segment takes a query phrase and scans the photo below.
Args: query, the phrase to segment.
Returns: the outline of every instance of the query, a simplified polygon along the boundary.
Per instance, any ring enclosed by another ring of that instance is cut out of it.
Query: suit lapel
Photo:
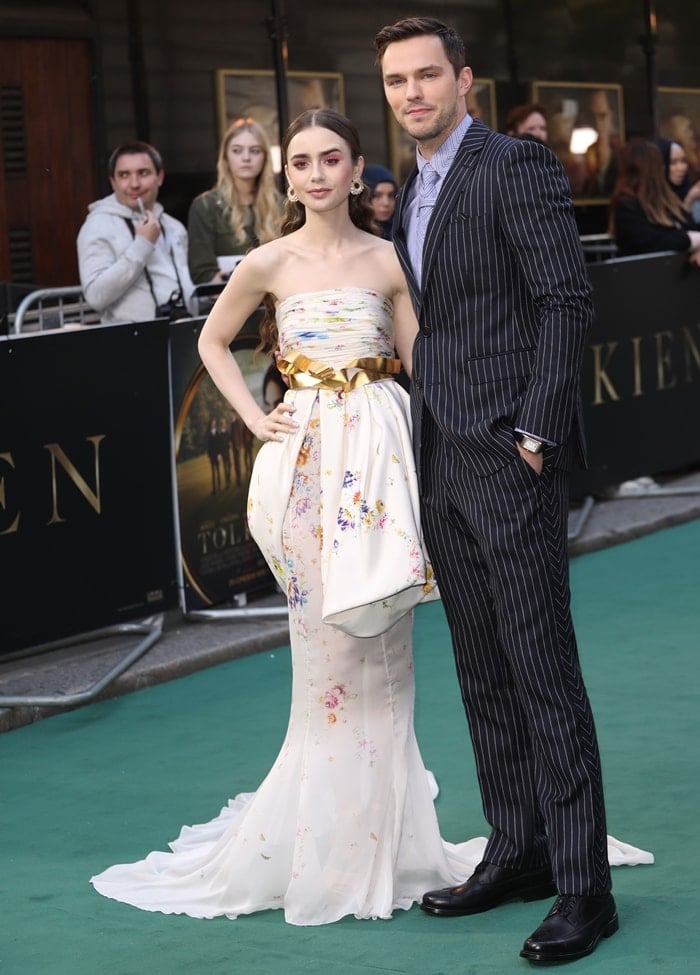
[[[398,194],[397,206],[393,232],[393,242],[406,277],[414,307],[417,311],[420,304],[420,291],[414,275],[408,252],[408,245],[404,225],[406,202],[410,195],[411,188],[419,171],[415,165]]]
[[[491,130],[483,123],[475,119],[468,129],[441,187],[426,234],[423,251],[422,282],[423,292],[439,246],[444,236],[446,225],[453,212],[456,200],[471,180],[477,160],[484,143]]]
[[[482,147],[491,130],[479,120],[474,120],[467,131],[441,187],[426,234],[423,251],[422,288],[417,285],[409,257],[407,241],[404,226],[406,204],[418,172],[416,165],[410,173],[399,194],[393,234],[393,241],[407,280],[416,313],[420,314],[423,292],[447,223],[452,213],[457,198],[470,181]]]

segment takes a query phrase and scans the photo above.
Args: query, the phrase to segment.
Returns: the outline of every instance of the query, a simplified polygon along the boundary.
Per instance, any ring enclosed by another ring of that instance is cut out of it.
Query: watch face
[[[536,440],[526,435],[522,435],[518,440],[519,444],[526,450],[533,453],[541,453],[544,449],[544,443]]]

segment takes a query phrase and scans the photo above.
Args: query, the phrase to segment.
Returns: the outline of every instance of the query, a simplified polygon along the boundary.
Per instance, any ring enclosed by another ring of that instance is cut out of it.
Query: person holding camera
[[[77,246],[80,281],[87,302],[100,313],[102,323],[151,320],[157,317],[166,317],[172,320],[188,317],[197,310],[192,306],[194,286],[189,273],[187,260],[188,242],[186,229],[181,222],[165,213],[157,198],[165,175],[161,155],[152,145],[136,140],[119,146],[111,153],[108,163],[108,175],[114,193],[89,205],[87,217],[78,233]]]

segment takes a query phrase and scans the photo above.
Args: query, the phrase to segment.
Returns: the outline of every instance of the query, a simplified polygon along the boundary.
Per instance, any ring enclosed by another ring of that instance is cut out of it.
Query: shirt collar
[[[449,170],[464,137],[473,120],[471,116],[467,113],[464,118],[454,130],[437,149],[429,161],[431,166],[439,176],[441,180]],[[416,146],[416,157],[418,168],[420,174],[427,161]]]

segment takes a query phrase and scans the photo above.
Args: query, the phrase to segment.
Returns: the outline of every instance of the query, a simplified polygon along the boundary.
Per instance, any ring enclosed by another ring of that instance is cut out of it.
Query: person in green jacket
[[[243,255],[251,249],[278,236],[282,205],[282,198],[275,185],[269,142],[261,126],[251,118],[242,118],[231,122],[220,143],[217,164],[217,182],[213,188],[197,196],[190,206],[188,217],[188,261],[191,277],[195,284],[224,282],[234,263],[225,259]]]

